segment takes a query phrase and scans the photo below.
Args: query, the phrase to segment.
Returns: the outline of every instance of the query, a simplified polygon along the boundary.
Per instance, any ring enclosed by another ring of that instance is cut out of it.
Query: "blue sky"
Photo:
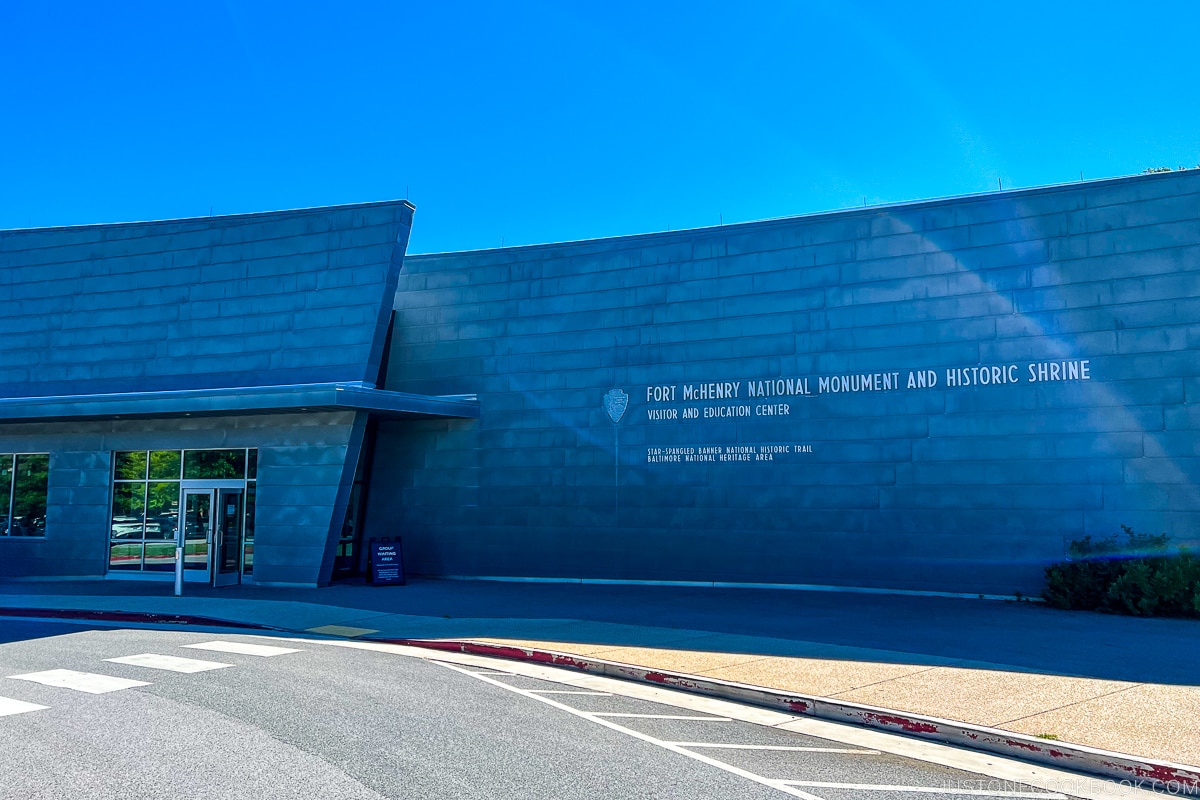
[[[389,3],[347,2],[73,3],[2,0],[0,9],[0,229],[235,213],[409,197],[418,207],[409,253],[469,249],[693,227],[975,192],[1134,174],[1150,167],[1200,165],[1200,3],[1022,2],[634,2]]]

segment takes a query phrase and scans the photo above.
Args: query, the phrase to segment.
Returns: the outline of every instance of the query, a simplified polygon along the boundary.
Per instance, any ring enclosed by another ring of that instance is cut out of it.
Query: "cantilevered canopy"
[[[353,384],[313,384],[39,397],[0,398],[0,422],[18,422],[102,419],[149,418],[333,411],[365,411],[388,418],[479,418],[479,405],[475,395],[430,396],[380,390]]]

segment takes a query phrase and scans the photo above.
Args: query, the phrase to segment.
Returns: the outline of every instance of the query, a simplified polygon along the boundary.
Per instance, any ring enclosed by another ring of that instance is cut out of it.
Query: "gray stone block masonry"
[[[366,527],[403,533],[410,571],[446,575],[830,585],[995,594],[1037,593],[1044,564],[1063,557],[1070,539],[1116,533],[1120,524],[1196,542],[1200,524],[1200,173],[1189,171],[642,236],[407,258],[399,282],[386,388],[428,394],[479,393],[481,419],[380,424]],[[625,409],[604,404],[611,390]]]

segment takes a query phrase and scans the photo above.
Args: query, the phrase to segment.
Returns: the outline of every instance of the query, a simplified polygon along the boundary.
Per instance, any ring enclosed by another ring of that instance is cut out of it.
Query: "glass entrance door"
[[[210,576],[209,555],[213,538],[213,512],[214,489],[183,489],[180,507],[179,531],[183,541],[184,555],[185,579],[192,581],[208,581]]]
[[[236,585],[241,581],[242,557],[244,487],[193,488],[185,486],[182,490],[179,528],[184,548],[185,579],[190,582],[204,581],[216,586]]]
[[[242,521],[243,489],[216,489],[217,498],[216,531],[215,547],[213,553],[213,586],[234,585],[240,583],[242,548]]]

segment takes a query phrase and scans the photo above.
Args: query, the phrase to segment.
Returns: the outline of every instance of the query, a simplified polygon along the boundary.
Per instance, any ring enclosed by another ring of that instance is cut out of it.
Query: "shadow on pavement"
[[[89,631],[98,630],[99,627],[83,623],[43,620],[10,619],[0,618],[0,646],[7,644]]]
[[[1035,603],[833,592],[624,585],[518,583],[416,579],[403,586],[371,587],[359,582],[340,583],[321,589],[240,586],[221,589],[190,585],[184,590],[187,597],[245,601],[286,601],[361,610],[365,618],[384,614],[410,616],[418,619],[389,618],[389,635],[436,638],[498,638],[760,654],[765,656],[809,654],[816,645],[836,645],[821,658],[838,658],[838,648],[862,648],[890,653],[872,654],[872,660],[939,666],[949,660],[998,664],[1021,671],[1136,682],[1200,686],[1200,621],[1138,618],[1054,610]],[[170,584],[120,581],[66,581],[30,583],[0,583],[0,607],[6,597],[47,595],[170,598]]]

